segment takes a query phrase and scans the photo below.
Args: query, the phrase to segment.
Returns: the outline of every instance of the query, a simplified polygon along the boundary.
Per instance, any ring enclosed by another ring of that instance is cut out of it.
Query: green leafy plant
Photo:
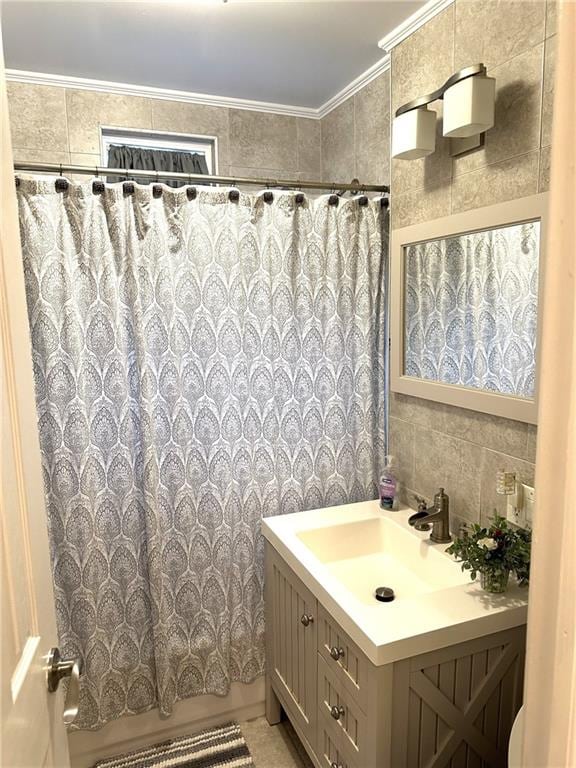
[[[448,547],[447,552],[455,556],[462,564],[462,570],[471,570],[471,580],[475,579],[479,573],[489,571],[494,573],[513,572],[521,585],[529,582],[531,538],[531,531],[513,527],[503,518],[495,514],[489,526],[484,528],[477,524],[468,527],[463,536],[457,539]]]

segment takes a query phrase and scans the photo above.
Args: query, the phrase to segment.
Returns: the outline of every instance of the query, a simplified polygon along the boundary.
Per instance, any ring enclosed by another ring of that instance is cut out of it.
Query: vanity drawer
[[[327,721],[326,717],[320,716],[318,724],[318,737],[317,754],[322,768],[357,768],[354,764],[348,761],[340,745],[334,735],[332,725]]]
[[[372,665],[360,650],[320,604],[318,610],[318,650],[332,672],[339,680],[346,691],[351,695],[362,710],[368,711],[370,698],[374,691],[375,682]]]
[[[321,716],[321,721],[331,734],[335,744],[339,746],[341,753],[349,755],[353,761],[352,764],[368,768],[374,764],[369,758],[367,716],[360,708],[355,700],[344,688],[338,678],[319,653],[318,658],[318,703]]]

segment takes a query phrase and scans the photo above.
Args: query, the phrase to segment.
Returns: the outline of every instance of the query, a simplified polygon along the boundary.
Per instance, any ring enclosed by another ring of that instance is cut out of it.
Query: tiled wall
[[[390,175],[389,158],[390,112],[390,74],[388,70],[377,77],[360,91],[333,110],[321,120],[322,148],[322,178],[326,181],[349,183],[354,177],[367,184],[388,184]]]
[[[393,50],[391,68],[391,111],[420,94],[433,90],[457,69],[482,60],[497,81],[495,127],[487,133],[484,148],[455,160],[448,155],[448,141],[438,136],[436,153],[421,161],[392,161],[392,228],[396,228],[548,190],[555,44],[555,4],[544,0],[507,1],[503,0],[457,0],[449,7]],[[536,438],[536,429],[526,424],[395,394],[391,397],[390,450],[398,455],[405,489],[431,497],[439,485],[444,485],[451,498],[454,517],[477,521],[492,515],[495,510],[504,514],[506,499],[495,494],[495,472],[500,468],[516,471],[525,482],[533,485]]]
[[[495,127],[487,133],[485,147],[468,155],[453,159],[448,154],[448,140],[438,135],[435,153],[419,161],[394,160],[392,164],[392,183],[394,194],[392,226],[397,228],[547,190],[551,136],[551,116],[555,46],[555,5],[542,0],[481,0],[456,0],[452,4],[393,50],[391,63],[392,113],[403,103],[435,89],[454,71],[480,60],[488,66],[488,74],[497,80]]]
[[[396,228],[501,201],[528,195],[548,189],[555,43],[555,2],[542,0],[457,0],[392,51],[391,73],[384,73],[320,121],[285,116],[43,86],[9,83],[12,132],[16,159],[98,163],[98,124],[219,135],[220,171],[234,175],[318,176],[330,181],[348,181],[355,177],[367,183],[392,183],[392,227]],[[533,484],[536,429],[525,424],[396,394],[391,395],[390,449],[399,459],[401,479],[407,500],[415,492],[430,497],[441,484],[451,496],[455,524],[459,518],[475,520],[504,510],[505,499],[494,494],[495,472],[499,467],[518,472],[524,481]],[[439,135],[436,153],[418,162],[393,161],[390,181],[389,144],[390,115],[402,103],[435,89],[457,68],[482,60],[497,79],[496,125],[487,135],[485,148],[463,158],[450,159],[445,141]]]
[[[253,177],[263,175],[284,178],[316,178],[321,171],[320,124],[318,120],[244,110],[198,105],[188,103],[40,85],[10,82],[8,88],[11,130],[15,159],[49,162],[69,162],[90,165],[100,164],[100,125],[196,134],[216,135],[218,139],[220,174]]]
[[[435,153],[420,161],[392,161],[392,228],[398,228],[548,189],[555,43],[555,3],[542,0],[509,1],[505,0],[457,0],[393,50],[390,75],[390,107],[375,102],[386,97],[386,74],[322,119],[323,176],[343,180],[354,174],[367,181],[388,182],[389,142],[375,139],[385,131],[391,114],[403,103],[435,89],[457,69],[482,60],[497,80],[496,125],[487,135],[485,147],[463,158],[450,159],[446,140],[439,134]],[[505,511],[505,498],[495,495],[495,472],[500,468],[516,471],[525,482],[533,485],[536,437],[534,426],[393,393],[390,402],[390,451],[398,457],[404,498],[412,503],[414,492],[431,498],[439,486],[444,486],[451,497],[454,529],[462,518],[476,521]]]

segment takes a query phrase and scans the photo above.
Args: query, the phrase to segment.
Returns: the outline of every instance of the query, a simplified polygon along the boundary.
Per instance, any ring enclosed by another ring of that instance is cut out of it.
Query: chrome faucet
[[[432,530],[430,536],[430,540],[435,543],[448,543],[452,541],[449,524],[449,498],[442,487],[434,497],[434,504],[427,509],[425,499],[418,499],[418,511],[409,518],[408,523],[417,530],[424,531],[429,530],[432,523]]]

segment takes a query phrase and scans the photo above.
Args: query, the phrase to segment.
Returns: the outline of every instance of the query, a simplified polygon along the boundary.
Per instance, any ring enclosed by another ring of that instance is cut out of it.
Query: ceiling
[[[319,0],[310,3],[304,0],[228,0],[133,1],[115,0],[70,0],[63,2],[24,0],[3,0],[2,7],[2,31],[7,68],[87,78],[313,108],[319,107],[383,57],[376,43],[425,3],[406,0]]]

